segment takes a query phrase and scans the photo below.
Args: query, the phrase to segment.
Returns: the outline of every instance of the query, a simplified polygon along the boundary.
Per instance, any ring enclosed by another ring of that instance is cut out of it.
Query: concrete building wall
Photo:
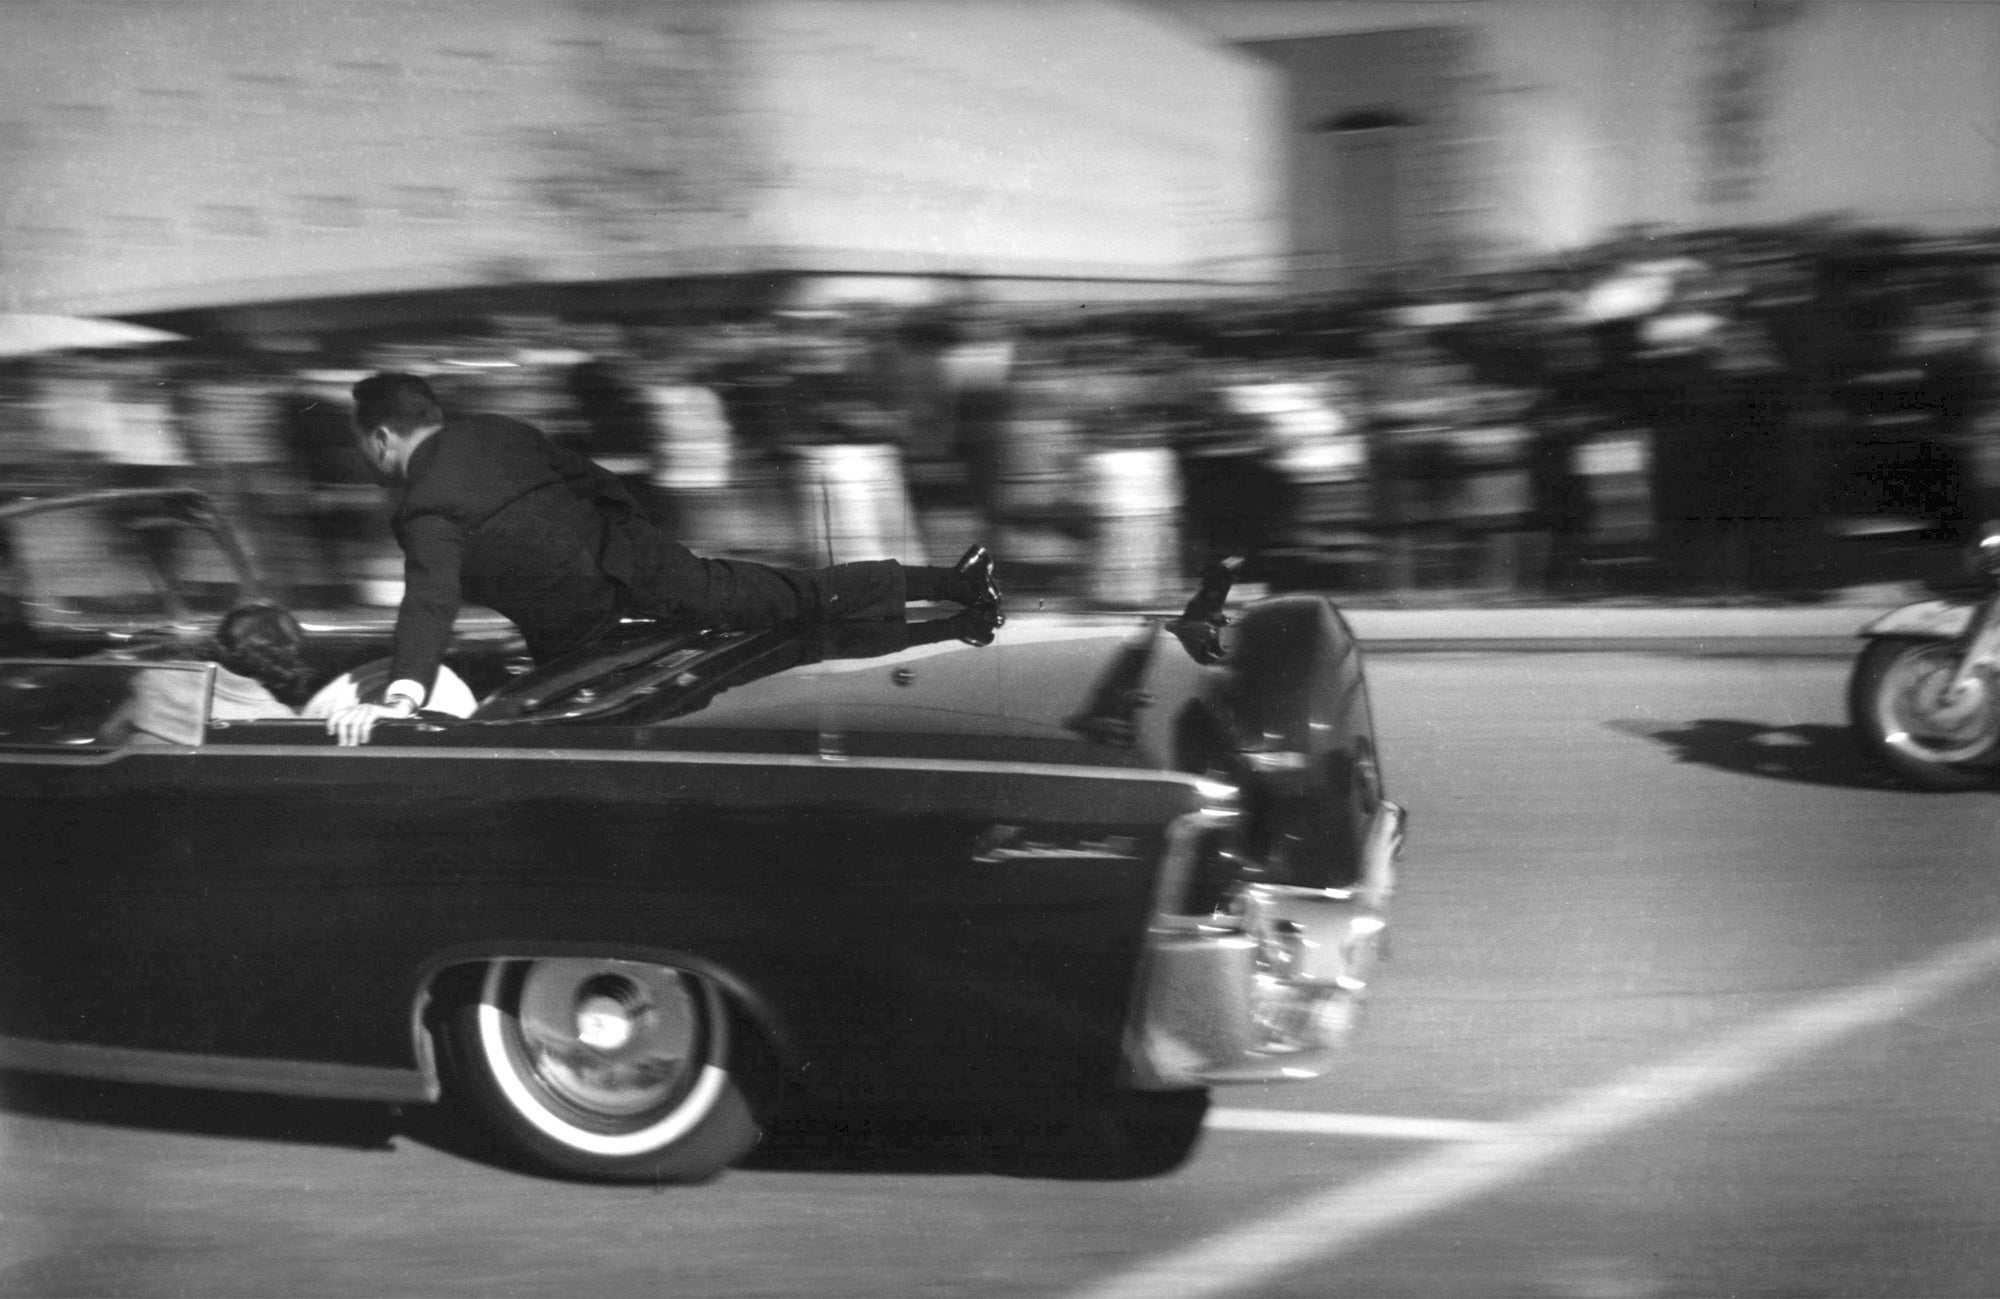
[[[1775,147],[1766,211],[1779,216],[1850,209],[1932,227],[2000,226],[2000,3],[1869,3],[1864,0],[1824,0],[1803,14],[1786,55],[1782,95],[1772,129]]]
[[[1253,42],[1458,24],[1478,32],[1485,62],[1490,204],[1484,226],[1472,236],[1523,253],[1585,243],[1625,223],[1708,225],[1846,212],[1873,221],[1945,228],[2000,225],[2000,4],[1944,0],[1805,0],[1772,40],[1758,182],[1748,195],[1724,201],[1714,193],[1709,101],[1718,53],[1730,49],[1731,8],[1704,0],[1168,0],[1163,7],[1225,40]]]
[[[1271,277],[1279,240],[1279,77],[1259,61],[1139,6],[1018,0],[924,4],[900,0],[812,0],[760,5],[756,114],[782,172],[758,206],[763,229],[792,258],[858,268],[1252,283]]]
[[[221,303],[532,282],[609,280],[762,270],[1074,275],[1152,281],[1260,278],[1275,251],[1270,73],[1250,58],[1141,7],[1086,0],[1050,5],[995,0],[723,0],[97,0],[0,3],[0,308],[138,314]]]
[[[396,3],[145,0],[134,3],[0,5],[0,138],[4,138],[0,291],[10,309],[127,311],[271,296],[415,289],[517,278],[672,272],[747,243],[748,197],[765,165],[733,96],[730,60],[737,45],[717,10],[485,0]]]

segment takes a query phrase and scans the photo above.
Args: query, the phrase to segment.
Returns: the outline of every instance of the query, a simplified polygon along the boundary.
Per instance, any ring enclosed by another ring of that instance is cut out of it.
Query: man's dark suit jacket
[[[410,678],[429,688],[448,645],[462,599],[491,607],[518,625],[532,658],[541,663],[586,643],[613,623],[620,612],[621,589],[632,582],[630,546],[621,520],[631,516],[635,503],[616,478],[575,451],[555,443],[531,426],[500,415],[453,415],[412,453],[394,506],[393,527],[405,557],[405,592],[398,615],[391,680]]]

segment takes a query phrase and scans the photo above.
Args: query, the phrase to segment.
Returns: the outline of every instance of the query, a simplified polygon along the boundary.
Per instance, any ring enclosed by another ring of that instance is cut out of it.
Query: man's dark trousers
[[[749,561],[698,556],[635,513],[614,516],[611,525],[618,535],[614,543],[629,546],[630,564],[625,613],[651,617],[688,616],[721,628],[752,629],[809,622],[902,616],[906,599],[902,565],[890,559],[844,563],[815,569],[782,568]]]

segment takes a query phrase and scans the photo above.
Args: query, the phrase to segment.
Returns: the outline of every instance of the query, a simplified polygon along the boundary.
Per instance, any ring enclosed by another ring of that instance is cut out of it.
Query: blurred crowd
[[[422,372],[453,402],[525,418],[625,477],[644,506],[696,550],[793,563],[889,554],[948,559],[971,539],[995,546],[1015,587],[1133,606],[1174,598],[1210,556],[1250,554],[1249,581],[1337,590],[1555,597],[1625,593],[1814,596],[1851,581],[1914,575],[1870,570],[1868,556],[1952,547],[1983,519],[2000,519],[2000,411],[1996,399],[1995,242],[1821,226],[1625,236],[1560,263],[1332,298],[1057,307],[998,304],[797,309],[597,322],[513,315],[454,330],[255,347],[195,341],[140,350],[67,352],[0,361],[0,490],[14,495],[84,487],[196,485],[216,495],[276,583],[316,598],[389,599],[397,565],[382,500],[350,442],[347,387],[377,368]]]

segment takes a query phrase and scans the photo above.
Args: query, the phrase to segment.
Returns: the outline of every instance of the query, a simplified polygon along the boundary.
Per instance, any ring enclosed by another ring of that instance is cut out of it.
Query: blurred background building
[[[311,324],[407,316],[447,290],[618,284],[625,302],[696,299],[749,290],[744,277],[839,277],[835,291],[906,301],[938,297],[973,276],[997,293],[1177,294],[1239,290],[1268,281],[1280,250],[1271,217],[1278,75],[1249,57],[1142,6],[1089,2],[653,2],[640,0],[440,0],[424,3],[111,2],[10,4],[0,16],[0,159],[10,192],[0,244],[0,287],[7,309],[143,316],[271,330],[303,318],[279,305],[318,300]],[[354,298],[393,295],[370,311]]]
[[[1879,222],[1947,230],[2000,224],[2000,7],[1990,3],[1877,3],[1870,0],[1355,0],[1330,4],[1304,0],[1175,1],[1162,5],[1193,26],[1255,53],[1285,71],[1291,281],[1301,287],[1353,287],[1391,263],[1445,259],[1482,266],[1589,244],[1622,227],[1745,225],[1845,212]]]
[[[1160,0],[752,0],[263,4],[252,0],[108,0],[84,5],[27,1],[0,14],[0,156],[9,192],[0,220],[0,307],[143,316],[277,302],[544,284],[687,281],[756,274],[881,277],[867,291],[908,300],[970,276],[1009,296],[1105,296],[1358,286],[1407,264],[1474,266],[1584,244],[1631,224],[1732,225],[1838,212],[1941,229],[2000,219],[2000,7],[1983,3],[1872,3],[1868,0]]]

